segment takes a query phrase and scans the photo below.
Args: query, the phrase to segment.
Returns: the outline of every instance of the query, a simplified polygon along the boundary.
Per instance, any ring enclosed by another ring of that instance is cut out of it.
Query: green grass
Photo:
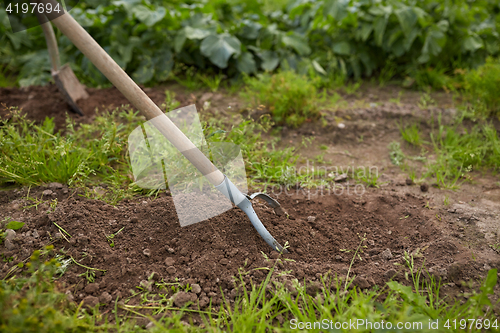
[[[325,325],[360,320],[374,323],[383,321],[395,325],[399,322],[407,322],[416,325],[422,324],[423,332],[460,332],[460,321],[470,324],[469,319],[493,322],[497,318],[491,310],[499,303],[490,299],[497,281],[497,269],[492,269],[481,283],[479,290],[473,288],[464,302],[445,297],[441,291],[442,283],[427,273],[423,264],[417,265],[419,254],[411,255],[405,252],[404,263],[399,269],[405,277],[404,283],[394,281],[362,291],[353,285],[353,277],[325,273],[320,280],[317,294],[308,293],[309,282],[292,279],[290,284],[284,284],[281,277],[286,277],[289,272],[278,269],[278,263],[289,260],[282,257],[269,267],[260,268],[268,271],[264,282],[257,284],[244,278],[251,272],[242,267],[234,280],[240,291],[233,304],[225,296],[220,307],[211,306],[203,310],[173,307],[172,294],[180,290],[189,290],[189,286],[161,281],[154,283],[151,292],[142,285],[137,287],[128,298],[124,298],[122,303],[115,302],[114,310],[107,314],[101,312],[98,307],[91,309],[67,301],[67,295],[60,290],[55,282],[64,272],[64,266],[72,263],[62,260],[60,255],[56,256],[51,245],[39,251],[35,251],[28,261],[17,264],[18,270],[16,277],[0,280],[0,329],[5,332],[161,332],[169,330],[181,332],[222,332],[226,331],[243,332],[264,332],[269,331],[292,332],[302,323],[311,332],[325,331],[325,326],[313,326],[316,321]],[[147,317],[155,325],[148,330],[135,324],[134,318]],[[367,332],[373,331],[361,324],[356,328],[335,331]],[[190,314],[201,316],[203,327],[192,324]],[[439,322],[437,330],[428,329],[429,322]],[[132,297],[139,297],[140,301],[134,305],[127,304]],[[165,314],[161,319],[152,319],[157,314]],[[469,332],[481,332],[474,326]],[[453,320],[457,320],[457,328],[453,329]],[[355,252],[351,264],[358,259]],[[400,332],[411,332],[416,330],[404,329]],[[444,327],[447,322],[452,329]]]
[[[464,76],[464,86],[466,100],[474,106],[475,114],[479,116],[495,116],[500,117],[500,96],[499,92],[500,82],[500,59],[489,58],[484,65],[469,71]]]
[[[422,148],[419,156],[412,156],[404,154],[398,142],[392,142],[389,147],[391,161],[405,170],[410,172],[410,178],[415,178],[415,166],[410,167],[405,160],[423,161],[422,179],[434,179],[440,188],[455,189],[464,181],[471,179],[470,171],[484,171],[489,170],[496,174],[500,169],[500,138],[493,124],[486,121],[467,125],[460,119],[456,119],[453,125],[444,125],[441,121],[441,115],[436,123],[432,120],[432,129],[429,135],[431,141],[427,142],[422,139],[422,134],[418,126],[414,124],[405,128],[400,128],[402,138],[413,146]]]
[[[272,75],[267,73],[252,77],[247,77],[245,81],[247,86],[241,96],[249,103],[251,107],[259,109],[265,108],[272,116],[274,121],[279,125],[287,125],[292,127],[296,127],[307,121],[318,119],[320,114],[318,108],[320,97],[315,84],[305,76],[299,75],[292,71],[282,71]]]
[[[413,124],[410,126],[408,126],[404,128],[401,126],[400,128],[400,132],[402,136],[403,139],[410,144],[414,146],[418,147],[422,145],[422,139],[420,135],[420,129],[418,125],[417,124]]]
[[[43,183],[58,182],[82,189],[87,197],[103,200],[113,204],[136,193],[149,194],[157,194],[157,191],[146,192],[134,184],[128,157],[128,135],[144,119],[129,109],[125,108],[109,113],[99,114],[91,124],[81,124],[77,130],[69,120],[64,134],[55,131],[54,119],[47,119],[39,125],[29,121],[15,109],[11,109],[13,116],[9,121],[4,121],[0,127],[0,149],[5,153],[0,156],[0,185],[16,184],[21,185],[39,185]],[[273,127],[273,123],[267,115],[257,120],[237,118],[224,120],[208,119],[203,124],[208,142],[228,141],[241,146],[246,164],[247,174],[253,185],[264,185],[287,184],[305,181],[306,177],[291,172],[300,157],[296,151],[301,147],[287,147],[283,149],[276,149],[280,138],[263,139],[263,135]],[[178,106],[175,95],[168,93],[163,107],[169,110]],[[94,191],[93,187],[100,187],[99,191]],[[308,145],[305,140],[300,146]]]

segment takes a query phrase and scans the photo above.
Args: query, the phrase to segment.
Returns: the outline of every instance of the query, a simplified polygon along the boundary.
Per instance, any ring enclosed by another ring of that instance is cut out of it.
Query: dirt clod
[[[7,229],[5,232],[5,240],[7,240],[11,241],[16,237],[16,233],[15,231],[11,229]]]
[[[388,260],[392,259],[393,257],[391,250],[388,247],[387,249],[383,251],[380,255],[383,259]]]
[[[83,304],[88,307],[90,308],[94,308],[99,302],[99,299],[97,297],[93,296],[88,296],[83,299]]]
[[[169,266],[173,266],[175,263],[175,259],[170,257],[169,257],[167,258],[166,258],[164,262],[167,267]]]
[[[406,182],[406,185],[410,186],[414,184],[413,180],[411,178],[407,178],[405,182]]]
[[[168,266],[166,270],[168,274],[173,275],[175,275],[177,271],[175,267],[173,266]]]
[[[183,307],[185,305],[189,302],[194,302],[198,299],[197,298],[196,294],[190,292],[186,292],[180,291],[174,295],[174,302],[175,306],[179,307]]]
[[[421,191],[423,192],[427,192],[429,188],[429,185],[427,183],[423,183],[420,187]]]
[[[151,251],[147,248],[143,250],[143,254],[148,257],[152,256],[151,255]]]
[[[93,294],[97,292],[98,291],[100,286],[96,283],[90,283],[84,288],[85,292],[89,294]]]
[[[53,191],[49,189],[45,190],[41,193],[45,196],[48,196],[53,194]]]
[[[200,294],[202,289],[201,288],[199,284],[194,284],[190,287],[192,288],[192,292],[196,294]]]
[[[99,302],[101,303],[108,304],[112,301],[113,297],[107,292],[103,292],[99,298]]]
[[[353,284],[355,285],[361,289],[368,289],[370,286],[370,284],[364,277],[358,276],[354,279]]]

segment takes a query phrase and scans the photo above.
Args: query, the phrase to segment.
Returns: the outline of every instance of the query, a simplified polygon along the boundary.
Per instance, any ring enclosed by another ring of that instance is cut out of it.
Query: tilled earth
[[[500,268],[500,256],[493,245],[498,243],[500,212],[500,186],[496,177],[476,173],[476,184],[465,183],[458,192],[440,190],[431,186],[423,193],[417,185],[406,185],[404,174],[389,162],[387,144],[400,138],[397,120],[404,116],[407,121],[420,123],[426,129],[424,118],[431,115],[415,107],[419,97],[407,92],[409,100],[398,106],[391,102],[385,105],[377,90],[372,103],[337,111],[334,115],[345,119],[341,128],[334,118],[325,129],[316,124],[305,124],[302,129],[282,131],[283,144],[298,146],[303,135],[314,137],[329,148],[323,158],[339,165],[377,166],[380,171],[380,189],[369,188],[361,192],[343,182],[344,191],[311,195],[302,190],[290,190],[275,196],[289,215],[279,216],[262,202],[255,203],[257,213],[272,235],[282,244],[288,241],[290,253],[282,256],[293,261],[278,261],[278,256],[259,236],[244,213],[236,208],[209,220],[180,228],[171,196],[163,193],[155,199],[138,197],[112,206],[102,201],[85,198],[82,193],[56,183],[34,188],[2,189],[0,199],[0,221],[17,220],[25,223],[22,229],[10,233],[0,246],[0,278],[18,274],[17,263],[30,257],[32,252],[50,243],[67,260],[71,255],[79,264],[100,270],[89,270],[72,262],[59,280],[69,298],[88,305],[103,304],[104,313],[112,308],[116,299],[131,305],[141,303],[141,295],[132,297],[135,292],[167,293],[178,307],[192,301],[194,308],[206,308],[211,300],[216,309],[222,300],[222,293],[232,301],[238,292],[233,280],[242,269],[244,281],[262,282],[267,271],[258,268],[277,266],[278,273],[272,278],[293,290],[292,280],[306,281],[308,293],[313,295],[320,290],[322,275],[347,277],[349,266],[354,263],[348,277],[357,276],[353,283],[362,289],[381,286],[392,278],[406,284],[405,254],[412,255],[418,268],[424,263],[427,271],[444,282],[441,295],[466,297],[466,280],[479,281],[490,268]],[[64,129],[65,114],[69,109],[53,86],[0,89],[0,105],[19,106],[30,119],[40,122],[47,116],[54,117],[58,129]],[[111,109],[128,103],[115,88],[105,89],[89,89],[90,99],[78,102],[86,117],[69,114],[78,123],[89,123],[95,118],[95,109]],[[243,105],[235,98],[206,92],[179,93],[176,98],[183,106],[195,102],[201,112],[206,101],[215,115],[227,116],[227,110],[239,110]],[[165,100],[164,88],[148,88],[147,92],[158,105]],[[313,159],[319,152],[311,146],[303,153]],[[435,109],[445,116],[453,114],[453,109]],[[10,114],[7,109],[0,108],[0,118],[5,119]],[[33,207],[31,197],[44,202]],[[388,98],[397,94],[397,90],[385,92]],[[354,253],[361,243],[360,252],[354,259]],[[57,226],[65,230],[71,237],[64,234]]]
[[[91,284],[85,276],[86,269],[72,263],[59,280],[72,299],[94,305],[98,302],[110,307],[116,298],[127,299],[138,286],[154,293],[158,291],[156,282],[178,283],[182,286],[191,285],[191,290],[176,295],[175,304],[181,306],[190,300],[204,309],[212,299],[213,306],[221,303],[221,291],[232,300],[237,294],[233,277],[237,276],[240,268],[250,273],[243,280],[259,282],[265,278],[265,271],[254,269],[273,266],[278,256],[259,236],[244,213],[236,208],[209,220],[182,228],[178,223],[172,198],[165,192],[155,199],[139,198],[112,206],[98,200],[88,199],[61,184],[53,183],[46,186],[30,189],[30,197],[39,197],[45,202],[36,207],[26,208],[34,203],[27,200],[27,188],[4,191],[0,199],[0,218],[25,222],[23,228],[1,246],[2,257],[14,259],[3,264],[0,273],[4,278],[19,261],[29,257],[33,251],[51,243],[83,265],[105,271],[95,271],[95,280]],[[461,229],[452,219],[452,213],[437,209],[429,209],[428,200],[421,196],[386,187],[386,190],[368,190],[362,195],[344,194],[305,195],[302,190],[291,190],[276,197],[289,215],[279,216],[261,201],[255,204],[256,210],[264,224],[280,243],[289,242],[290,253],[282,256],[294,261],[284,261],[276,266],[278,272],[292,271],[277,279],[285,283],[294,279],[307,282],[310,286],[308,290],[313,294],[319,290],[321,277],[327,274],[345,277],[357,247],[362,241],[361,254],[355,258],[350,276],[356,275],[354,284],[363,289],[382,284],[392,278],[404,282],[404,252],[413,253],[418,268],[424,259],[430,273],[443,280],[447,287],[458,290],[461,285],[458,281],[481,277],[488,268],[500,266],[500,256],[489,247],[466,248],[460,244],[456,235]],[[56,224],[72,236],[63,237]],[[48,204],[54,199],[59,200],[54,210]],[[127,304],[139,303],[139,297],[134,297]],[[107,239],[110,234],[117,234],[113,239]],[[171,297],[175,291],[167,291]]]

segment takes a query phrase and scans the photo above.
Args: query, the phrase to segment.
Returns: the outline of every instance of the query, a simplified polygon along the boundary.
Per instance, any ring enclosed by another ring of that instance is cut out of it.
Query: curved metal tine
[[[277,201],[266,194],[261,192],[258,192],[248,196],[249,199],[252,200],[257,197],[267,202],[269,206],[273,207],[271,208],[276,208],[280,207],[280,205]]]

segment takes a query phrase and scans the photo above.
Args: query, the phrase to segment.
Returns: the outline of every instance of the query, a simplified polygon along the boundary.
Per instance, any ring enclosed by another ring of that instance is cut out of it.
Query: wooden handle
[[[52,74],[56,73],[60,67],[60,60],[58,47],[57,42],[52,25],[51,25],[50,21],[43,23],[39,13],[37,13],[37,16],[43,31],[45,37],[50,58],[52,66]]]
[[[53,19],[50,14],[45,14],[52,22],[111,82],[148,120],[164,115],[164,121],[158,122],[157,128],[214,186],[221,184],[224,180],[224,176],[213,164],[185,135],[157,106],[144,92],[82,27],[67,13]],[[48,3],[52,3],[54,7],[57,3],[53,0],[40,0],[37,2]]]

